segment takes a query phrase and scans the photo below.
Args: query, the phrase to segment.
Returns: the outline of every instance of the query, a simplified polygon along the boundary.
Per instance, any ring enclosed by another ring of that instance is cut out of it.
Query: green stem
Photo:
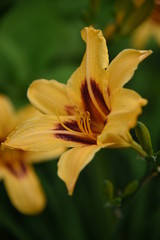
[[[153,157],[149,157],[140,147],[140,145],[139,145],[135,142],[133,146],[133,150],[134,149],[138,152],[144,157],[146,156],[146,163],[147,165],[146,172],[139,182],[139,185],[135,192],[130,196],[128,197],[123,199],[121,207],[122,216],[123,216],[122,218],[118,220],[115,232],[113,237],[112,240],[120,239],[120,234],[122,233],[122,229],[126,221],[132,207],[137,197],[137,196],[143,188],[151,179],[159,174],[157,168],[160,164],[160,151],[156,153],[155,153]],[[155,159],[154,156],[155,157],[157,157],[156,161]]]
[[[144,176],[141,180],[137,189],[132,195],[126,198],[122,201],[121,210],[120,208],[121,214],[119,215],[123,216],[117,220],[117,222],[115,230],[113,234],[112,239],[113,240],[121,239],[123,231],[125,224],[126,223],[129,216],[130,212],[131,211],[138,196],[138,195],[143,188],[146,183],[147,183],[151,180],[154,175],[155,177],[154,173],[147,176]]]
[[[160,156],[160,151],[158,151],[153,155],[156,157]]]
[[[145,157],[143,158],[147,157],[147,154],[137,142],[133,141],[133,144],[132,142],[131,148],[135,150],[137,152],[143,157]]]

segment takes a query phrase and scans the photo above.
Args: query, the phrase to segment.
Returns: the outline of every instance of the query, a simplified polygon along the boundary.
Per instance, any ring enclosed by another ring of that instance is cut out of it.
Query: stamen
[[[78,107],[74,107],[77,119],[77,123],[79,128],[81,132],[87,135],[93,139],[96,140],[96,137],[92,131],[90,127],[90,121],[91,121],[90,117],[90,113],[88,111],[84,112],[81,113],[77,108]],[[59,123],[63,126],[62,127],[65,129],[70,132],[75,133],[77,134],[79,132],[72,129],[65,125],[67,124],[63,123],[59,116],[57,112],[56,113]]]
[[[87,118],[86,122],[89,135],[93,138],[96,139],[96,138],[91,129],[90,126],[91,119],[90,118],[90,113],[88,111],[86,112]]]
[[[56,113],[58,120],[60,123],[64,128],[65,129],[70,132],[76,133],[77,135],[77,131],[75,131],[66,126],[61,120],[58,114]]]
[[[83,113],[82,117],[83,115],[83,126],[86,133],[89,134],[86,122],[87,122],[87,117],[86,113]]]
[[[84,128],[84,118],[81,116],[77,116],[77,117],[79,120],[79,125],[78,125],[80,129],[83,133],[87,133],[86,132]]]
[[[96,139],[96,138],[91,130],[90,125],[90,120],[91,122],[90,115],[90,114],[87,110],[84,114],[84,112],[82,113],[78,110],[76,106],[74,108],[76,113],[77,119],[77,123],[81,131],[86,134],[90,136],[91,138]]]
[[[75,112],[76,112],[77,122],[79,128],[84,134],[85,132],[83,125],[83,116],[82,118],[80,111],[76,108],[78,107],[74,106]]]

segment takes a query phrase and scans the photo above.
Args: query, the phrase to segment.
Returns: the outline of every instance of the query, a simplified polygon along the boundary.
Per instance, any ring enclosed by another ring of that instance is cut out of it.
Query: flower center
[[[91,129],[91,125],[90,127],[91,122],[90,113],[87,111],[83,112],[79,111],[77,107],[75,105],[74,107],[76,117],[77,125],[77,131],[73,129],[70,126],[69,127],[67,122],[65,123],[61,120],[58,114],[57,113],[57,117],[59,121],[59,122],[63,128],[70,132],[78,134],[79,133],[83,133],[90,137],[91,138],[95,140],[96,140],[96,134],[93,133]]]
[[[78,126],[81,131],[82,132],[90,136],[91,138],[96,139],[96,137],[94,133],[92,131],[90,125],[91,121],[90,114],[88,111],[82,112],[81,112],[76,108],[78,107],[74,107],[76,113],[77,121]]]

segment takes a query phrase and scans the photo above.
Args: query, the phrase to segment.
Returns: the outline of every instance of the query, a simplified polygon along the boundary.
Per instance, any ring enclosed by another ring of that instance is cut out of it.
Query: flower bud
[[[143,123],[138,121],[135,129],[135,132],[139,142],[143,150],[149,155],[153,155],[153,151],[152,146],[150,134],[147,128]]]

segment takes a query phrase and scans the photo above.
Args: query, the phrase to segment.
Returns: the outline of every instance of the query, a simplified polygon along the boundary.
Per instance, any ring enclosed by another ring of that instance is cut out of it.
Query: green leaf
[[[127,185],[124,190],[123,197],[126,197],[134,193],[137,189],[139,185],[139,181],[138,180],[134,180],[132,181],[128,184]]]
[[[108,180],[107,179],[104,183],[104,192],[107,199],[108,200],[112,200],[113,196],[114,188],[113,184]]]

